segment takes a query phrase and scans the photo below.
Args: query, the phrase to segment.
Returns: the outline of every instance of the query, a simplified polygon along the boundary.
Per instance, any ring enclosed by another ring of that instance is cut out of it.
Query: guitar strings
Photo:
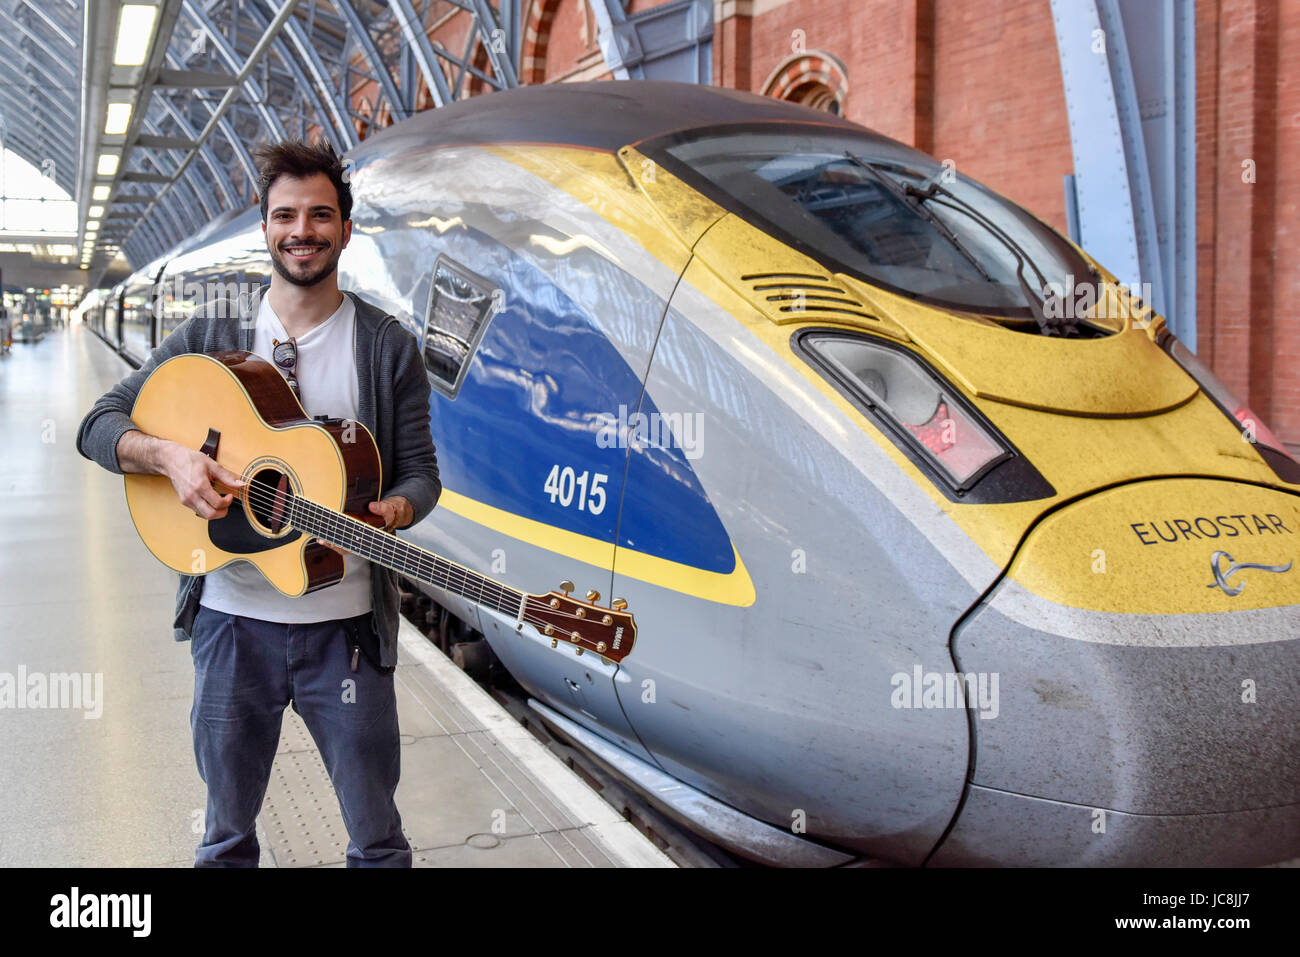
[[[315,508],[318,512],[317,517],[325,520],[326,532],[335,532],[341,541],[348,537],[341,531],[340,522],[351,523],[358,534],[354,538],[372,545],[378,542],[380,564],[388,560],[401,566],[401,570],[427,576],[434,584],[438,584],[438,560],[448,565],[448,572],[443,576],[449,589],[460,588],[462,594],[469,595],[466,583],[472,578],[479,580],[479,601],[485,604],[483,583],[492,585],[497,590],[496,611],[514,613],[524,599],[524,594],[445,559],[430,555],[431,562],[420,554],[415,555],[416,568],[409,567],[410,563],[399,559],[396,554],[399,547],[424,553],[423,549],[381,532],[360,521],[325,508],[315,503],[253,479],[249,484],[251,490],[258,493],[258,503],[265,507],[272,507],[279,502],[285,503],[291,512],[295,506]],[[529,615],[525,604],[524,622],[541,628],[550,623]],[[500,607],[499,603],[510,591],[516,591],[520,598],[508,602],[506,607]],[[384,544],[391,544],[395,553],[390,557],[382,554]],[[556,612],[560,616],[579,620],[575,614]],[[572,633],[560,628],[555,629],[570,640]],[[432,564],[432,570],[425,568],[426,564]]]
[[[246,485],[250,498],[256,493],[255,503],[272,511],[277,504],[285,505],[290,512],[297,506],[304,510],[312,508],[318,511],[315,517],[324,519],[326,533],[337,532],[340,539],[346,538],[345,526],[351,525],[356,541],[378,546],[378,564],[390,561],[401,566],[401,570],[429,577],[436,586],[439,560],[449,566],[443,577],[450,591],[454,582],[468,596],[467,584],[472,578],[479,581],[479,602],[484,604],[484,584],[491,585],[496,591],[496,602],[507,600],[511,591],[520,596],[503,607],[498,604],[493,606],[501,613],[513,612],[523,601],[525,610],[521,620],[542,630],[545,625],[553,623],[529,615],[526,594],[411,544],[345,514],[336,512],[309,500],[260,480],[252,479]],[[414,554],[415,569],[397,555],[399,550]],[[595,622],[590,619],[579,619],[577,614],[555,610],[556,617]],[[570,640],[572,632],[558,626],[554,631]],[[392,545],[392,556],[383,555],[385,545]],[[361,555],[373,561],[377,558]]]
[[[496,591],[496,600],[506,602],[506,607],[497,608],[503,612],[516,609],[523,597],[523,593],[426,551],[345,514],[335,512],[291,492],[281,492],[278,488],[255,479],[248,486],[258,494],[256,503],[270,510],[277,504],[283,504],[291,511],[296,506],[317,509],[314,518],[322,520],[323,534],[333,533],[341,541],[351,538],[354,544],[369,544],[381,560],[390,560],[402,566],[401,570],[435,577],[439,574],[438,561],[447,564],[446,580],[464,586],[472,578],[480,580],[480,601],[484,598],[484,585],[491,585]],[[411,563],[398,555],[401,550],[413,554],[416,568],[410,567]],[[346,530],[349,523],[354,532],[350,536]]]

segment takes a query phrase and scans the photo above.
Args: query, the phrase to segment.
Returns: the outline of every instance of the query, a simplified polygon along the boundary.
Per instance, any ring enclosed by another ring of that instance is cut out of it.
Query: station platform
[[[0,358],[0,676],[0,866],[190,867],[200,834],[206,792],[195,765],[189,722],[194,677],[189,645],[171,640],[176,576],[153,558],[139,539],[126,509],[122,480],[84,459],[75,450],[76,427],[91,405],[130,368],[89,330],[76,323]],[[404,622],[396,679],[402,746],[402,775],[396,798],[417,867],[673,867],[673,862],[412,627]],[[263,866],[343,867],[348,839],[331,782],[303,722],[286,708],[272,777],[258,822]]]

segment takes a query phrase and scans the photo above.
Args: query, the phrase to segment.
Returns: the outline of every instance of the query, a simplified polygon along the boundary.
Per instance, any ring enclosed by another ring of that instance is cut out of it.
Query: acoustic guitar
[[[144,382],[131,413],[135,425],[145,432],[206,453],[248,483],[241,489],[216,488],[236,497],[223,519],[205,520],[181,503],[167,476],[126,474],[126,499],[135,527],[151,553],[171,569],[187,575],[203,575],[238,560],[253,563],[280,592],[295,598],[341,581],[344,573],[343,556],[314,540],[320,539],[401,574],[514,618],[518,633],[528,624],[552,640],[552,647],[563,641],[617,663],[633,650],[637,628],[622,599],[615,599],[609,608],[598,606],[599,593],[589,590],[586,602],[571,597],[575,585],[567,580],[546,594],[526,594],[383,531],[383,517],[369,513],[367,506],[381,496],[381,464],[374,438],[362,423],[307,415],[281,374],[269,362],[242,350],[207,354],[183,354],[161,363]]]

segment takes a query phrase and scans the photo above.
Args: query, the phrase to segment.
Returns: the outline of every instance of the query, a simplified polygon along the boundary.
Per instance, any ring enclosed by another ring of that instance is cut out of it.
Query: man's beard
[[[315,272],[304,277],[294,275],[289,269],[285,262],[282,254],[276,250],[270,249],[273,268],[284,280],[301,287],[309,287],[317,284],[330,275],[336,270],[338,261],[341,256],[341,249]]]

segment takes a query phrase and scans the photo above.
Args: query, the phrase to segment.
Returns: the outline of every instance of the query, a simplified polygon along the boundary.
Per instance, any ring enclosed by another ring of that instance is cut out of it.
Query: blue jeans
[[[352,647],[345,621],[286,624],[230,615],[201,606],[192,629],[191,649],[195,667],[195,687],[191,721],[197,766],[208,792],[203,841],[196,850],[195,867],[256,867],[260,856],[255,823],[264,799],[280,735],[282,712],[290,702],[310,731],[335,788],[350,839],[346,854],[347,867],[410,867],[412,855],[393,799],[400,775],[400,747],[394,677],[380,673],[361,653],[356,671],[351,671]],[[355,621],[370,628],[369,615]]]

